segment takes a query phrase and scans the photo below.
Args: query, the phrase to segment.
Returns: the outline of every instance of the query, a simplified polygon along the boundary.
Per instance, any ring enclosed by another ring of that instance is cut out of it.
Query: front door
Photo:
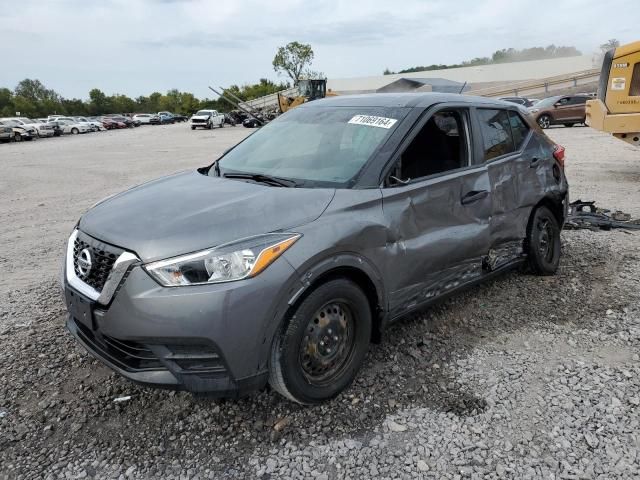
[[[489,176],[485,165],[471,166],[470,113],[466,108],[443,107],[423,120],[404,143],[383,187],[383,211],[388,225],[386,277],[390,279],[389,294],[391,316],[395,317],[414,307],[479,277],[482,273],[482,261],[489,248],[489,219],[491,212],[491,197]]]

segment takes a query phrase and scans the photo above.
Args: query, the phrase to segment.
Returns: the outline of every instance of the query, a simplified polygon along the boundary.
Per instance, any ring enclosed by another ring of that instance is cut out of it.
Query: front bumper
[[[256,278],[220,284],[169,288],[158,285],[139,264],[131,266],[108,305],[94,302],[70,286],[65,275],[64,286],[69,316],[66,327],[84,348],[109,367],[132,381],[151,386],[207,393],[215,396],[236,397],[263,387],[268,379],[268,362],[272,339],[288,307],[287,300],[303,286],[295,271],[284,258],[280,258]]]

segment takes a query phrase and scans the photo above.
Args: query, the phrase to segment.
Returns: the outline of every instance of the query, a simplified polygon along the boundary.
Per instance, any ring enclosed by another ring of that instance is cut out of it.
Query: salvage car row
[[[87,117],[83,116],[73,116],[51,115],[46,118],[10,117],[0,118],[0,143],[28,141],[40,138],[46,138],[68,134],[72,135],[116,129],[121,129],[138,127],[144,124],[157,125],[170,124],[187,121],[187,117],[166,112],[158,112],[158,114],[137,114],[132,116],[112,114],[108,115]]]

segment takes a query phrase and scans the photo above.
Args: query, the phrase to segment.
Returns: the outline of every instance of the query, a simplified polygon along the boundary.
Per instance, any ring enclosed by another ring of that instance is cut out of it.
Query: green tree
[[[620,46],[620,41],[614,38],[615,39],[610,39],[606,42],[604,43],[600,46],[601,50],[605,52],[612,49],[616,48]]]
[[[313,59],[314,55],[311,45],[300,43],[295,41],[289,43],[283,47],[279,47],[272,63],[275,71],[280,74],[285,72],[290,78],[296,86],[304,69],[310,66]]]
[[[89,110],[92,115],[98,115],[106,113],[110,113],[109,111],[107,97],[100,89],[94,88],[89,93]]]

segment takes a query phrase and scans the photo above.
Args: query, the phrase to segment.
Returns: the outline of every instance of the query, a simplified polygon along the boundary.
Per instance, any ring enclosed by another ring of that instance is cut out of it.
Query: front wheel
[[[197,128],[195,126],[191,126],[191,130],[195,130]]]
[[[558,221],[554,215],[547,207],[541,206],[536,209],[531,219],[528,228],[527,243],[527,250],[529,267],[535,274],[547,276],[555,274],[559,265],[561,251],[560,228]]]
[[[79,134],[79,130],[76,128],[72,128],[71,131],[71,133],[75,135]]]
[[[359,370],[368,349],[372,328],[371,311],[367,297],[357,285],[348,279],[338,278],[321,285],[305,298],[295,310],[284,330],[277,335],[272,346],[269,373],[269,381],[272,387],[286,398],[301,404],[316,404],[334,397],[350,385]]]
[[[551,118],[550,116],[545,114],[546,115],[541,115],[537,120],[538,125],[543,129],[548,129],[551,125]]]
[[[20,133],[14,133],[13,141],[16,142],[21,142],[23,139]]]

